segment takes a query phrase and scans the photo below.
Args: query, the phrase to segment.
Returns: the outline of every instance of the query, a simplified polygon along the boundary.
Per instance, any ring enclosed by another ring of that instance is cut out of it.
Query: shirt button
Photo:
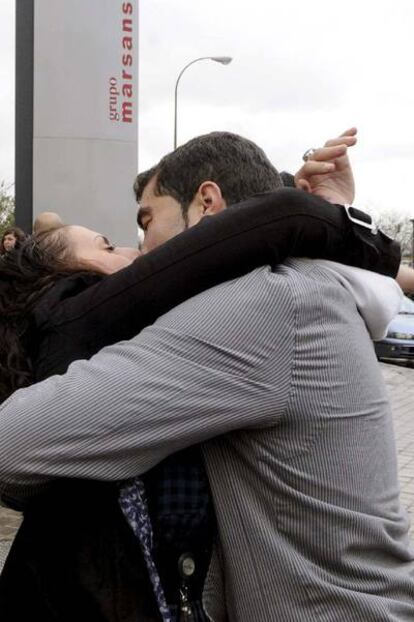
[[[189,577],[193,575],[195,571],[195,562],[192,556],[188,553],[183,553],[180,557],[178,561],[178,567],[180,574],[183,578]]]

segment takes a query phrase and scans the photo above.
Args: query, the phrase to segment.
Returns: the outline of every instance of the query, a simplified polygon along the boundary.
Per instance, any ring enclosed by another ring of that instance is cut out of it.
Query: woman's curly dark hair
[[[16,390],[32,383],[33,379],[31,360],[28,351],[31,313],[37,303],[47,290],[51,288],[57,280],[81,269],[72,256],[69,242],[64,227],[27,237],[19,247],[0,257],[0,403]]]

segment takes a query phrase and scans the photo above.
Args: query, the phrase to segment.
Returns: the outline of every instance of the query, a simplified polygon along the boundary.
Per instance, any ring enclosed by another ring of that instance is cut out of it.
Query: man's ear
[[[215,182],[209,181],[205,181],[200,185],[197,193],[198,195],[198,201],[202,209],[202,216],[213,215],[225,209],[226,203],[222,195],[220,187]]]

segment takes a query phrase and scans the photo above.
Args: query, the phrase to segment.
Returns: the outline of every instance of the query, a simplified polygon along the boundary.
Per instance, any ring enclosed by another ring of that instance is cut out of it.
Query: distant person
[[[33,226],[33,233],[38,234],[55,229],[62,227],[64,223],[58,214],[54,212],[43,212],[36,217]]]
[[[15,248],[21,242],[27,237],[23,230],[18,227],[13,226],[6,229],[1,239],[0,244],[0,255],[3,255],[8,252]]]

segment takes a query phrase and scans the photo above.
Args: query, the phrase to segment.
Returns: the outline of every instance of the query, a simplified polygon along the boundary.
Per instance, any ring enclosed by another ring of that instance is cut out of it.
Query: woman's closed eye
[[[116,246],[109,241],[109,239],[105,236],[101,235],[99,236],[100,240],[104,243],[104,250],[111,252],[115,250]]]

